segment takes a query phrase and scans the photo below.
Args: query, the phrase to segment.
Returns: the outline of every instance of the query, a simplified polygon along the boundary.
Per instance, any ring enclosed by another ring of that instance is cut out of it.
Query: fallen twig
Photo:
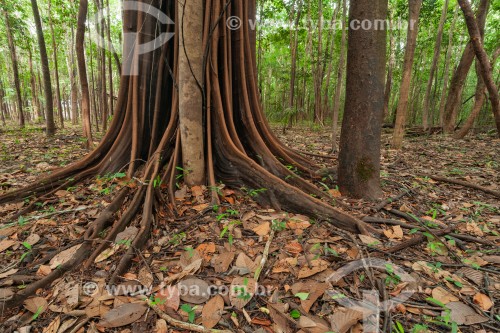
[[[392,247],[385,249],[384,248],[384,252],[391,253],[397,252],[399,251],[418,244],[424,242],[427,238],[425,235],[421,234],[418,235],[406,241]],[[438,236],[442,236],[450,233],[453,229],[454,228],[450,227],[449,228],[442,230],[437,231],[433,233],[433,236],[438,237]]]
[[[258,267],[255,272],[254,277],[256,283],[258,282],[261,272],[268,258],[270,246],[275,234],[275,230],[273,228],[270,233],[269,237],[266,243],[263,253],[262,258]]]
[[[184,322],[176,319],[170,316],[158,308],[158,306],[150,302],[149,301],[149,306],[156,312],[159,317],[163,319],[169,324],[177,328],[195,332],[206,333],[232,333],[232,331],[228,330],[208,329],[203,326]]]
[[[379,211],[385,207],[387,205],[396,201],[400,199],[411,192],[411,190],[409,189],[405,189],[405,190],[401,192],[397,195],[393,197],[385,199],[372,209],[376,212]]]
[[[475,184],[468,182],[460,180],[447,178],[440,176],[428,175],[426,176],[430,178],[437,181],[450,183],[467,187],[479,190],[492,195],[498,198],[500,198],[500,192]]]

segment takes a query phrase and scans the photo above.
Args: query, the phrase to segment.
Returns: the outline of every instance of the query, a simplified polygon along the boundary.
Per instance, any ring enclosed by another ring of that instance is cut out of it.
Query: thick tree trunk
[[[77,27],[75,45],[78,69],[78,74],[80,82],[82,98],[81,99],[81,108],[82,120],[83,134],[86,139],[85,147],[89,148],[93,146],[93,142],[91,130],[90,107],[90,99],[88,82],[86,68],[84,46],[85,24],[87,14],[88,0],[80,0],[77,22]]]
[[[352,29],[353,20],[377,22],[375,20],[385,20],[387,16],[388,2],[384,0],[370,1],[354,0],[350,2],[347,65],[346,95],[350,97],[346,99],[341,135],[338,173],[340,190],[342,194],[360,198],[375,199],[382,195],[380,184],[380,161],[381,127],[384,103],[384,85],[386,58],[386,29]]]
[[[422,6],[422,0],[409,0],[409,21],[407,35],[407,40],[404,58],[403,71],[396,114],[396,120],[392,142],[392,146],[398,150],[402,147],[408,111],[412,71],[414,57],[418,32],[418,24],[421,6]]]
[[[203,105],[201,86],[203,67],[203,23],[200,19],[203,15],[203,0],[187,0],[181,2],[179,14],[179,18],[181,26],[181,33],[179,51],[179,108],[181,141],[183,154],[182,158],[185,180],[188,185],[199,185],[205,183],[205,167],[202,111]]]
[[[424,100],[423,110],[422,117],[422,124],[425,130],[427,130],[429,125],[429,112],[432,87],[435,72],[437,68],[439,60],[444,27],[447,15],[449,0],[445,0],[439,24],[435,45],[434,49],[434,53],[431,67],[430,72],[428,78]]]
[[[343,77],[345,69],[345,55],[346,33],[346,27],[345,22],[347,18],[347,0],[342,0],[342,28],[341,41],[339,61],[337,72],[337,79],[334,99],[333,108],[332,135],[332,152],[336,152],[337,150],[338,125],[340,109],[340,106],[344,77]]]
[[[469,2],[468,0],[457,0],[463,12],[471,40],[472,45],[477,59],[479,63],[479,69],[485,85],[488,91],[491,104],[499,137],[500,137],[500,99],[497,87],[495,85],[492,73],[492,66],[484,49],[482,42],[482,35]]]
[[[19,124],[22,129],[25,125],[25,120],[23,110],[23,102],[19,74],[19,69],[17,53],[13,35],[12,36],[11,26],[9,20],[9,16],[5,7],[3,5],[3,11],[5,22],[6,28],[6,32],[10,54],[12,64],[12,68],[17,101],[17,108]]]
[[[47,136],[52,136],[55,132],[53,101],[51,81],[49,64],[45,41],[43,33],[42,25],[38,8],[37,0],[31,0],[31,3],[37,32],[37,36],[42,66],[42,70],[45,101],[46,101],[45,113],[46,123],[46,130]]]
[[[458,66],[454,73],[451,81],[443,115],[443,129],[445,133],[450,134],[455,130],[457,116],[460,110],[462,94],[465,82],[475,56],[473,46],[470,41],[466,46],[463,53]],[[484,34],[484,28],[489,5],[489,0],[481,0],[476,14],[481,36]]]

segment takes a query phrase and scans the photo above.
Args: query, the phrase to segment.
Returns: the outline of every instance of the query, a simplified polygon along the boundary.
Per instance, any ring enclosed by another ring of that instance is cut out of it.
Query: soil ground
[[[169,216],[169,207],[159,205],[152,236],[145,249],[136,249],[132,266],[111,289],[106,283],[117,262],[130,247],[131,239],[137,230],[132,223],[88,269],[77,269],[52,283],[50,288],[41,289],[20,308],[2,309],[0,331],[31,326],[31,332],[168,332],[187,331],[167,323],[143,303],[145,297],[172,318],[236,332],[361,332],[361,316],[346,300],[361,301],[372,310],[384,308],[378,303],[401,297],[389,311],[379,315],[386,332],[494,332],[500,330],[500,313],[497,301],[500,289],[500,252],[499,247],[500,199],[481,190],[431,179],[436,176],[465,181],[500,192],[500,140],[484,134],[457,141],[439,135],[408,137],[401,152],[389,148],[390,132],[383,135],[382,169],[381,176],[385,199],[398,199],[373,202],[340,197],[333,172],[317,183],[332,195],[332,200],[350,213],[370,223],[382,233],[373,237],[353,235],[334,228],[326,222],[257,206],[252,198],[269,189],[230,189],[219,185],[221,206],[211,207],[209,191],[206,187],[186,188],[180,178],[176,189],[177,217]],[[119,173],[98,176],[74,187],[59,191],[39,204],[37,211],[12,219],[30,200],[0,206],[0,299],[47,275],[71,256],[86,228],[123,186],[135,187],[137,181]],[[77,160],[85,154],[79,128],[71,127],[60,132],[51,140],[46,140],[42,131],[32,128],[20,131],[8,126],[0,131],[0,193],[32,183],[42,175]],[[309,156],[321,165],[329,169],[336,165],[335,155],[330,155],[330,131],[298,127],[283,133],[276,127],[277,135],[294,149],[326,157]],[[182,293],[186,286],[205,290],[211,285],[211,295]],[[258,279],[258,294],[238,288],[251,286]],[[366,290],[378,291],[380,297],[367,298]],[[167,191],[162,184],[158,184],[161,191]],[[444,230],[445,237],[436,237]]]

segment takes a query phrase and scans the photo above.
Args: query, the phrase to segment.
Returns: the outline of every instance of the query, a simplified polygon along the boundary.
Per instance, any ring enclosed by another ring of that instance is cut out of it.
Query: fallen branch
[[[410,224],[398,220],[381,218],[375,217],[367,216],[362,219],[365,222],[373,224],[399,225],[403,228],[408,230],[415,229],[419,231],[425,231],[425,229],[421,227]],[[495,244],[487,240],[467,235],[458,234],[454,233],[450,233],[449,236],[465,241],[491,246],[496,246]]]
[[[365,222],[375,224],[398,225],[405,229],[415,229],[419,231],[425,231],[425,228],[420,227],[397,220],[380,218],[367,216],[362,219]],[[490,246],[494,246],[496,245],[487,240],[467,235],[458,234],[454,233],[449,233],[450,236],[461,240],[466,241],[478,243]]]
[[[275,233],[275,229],[272,229],[264,249],[263,255],[259,265],[255,272],[254,277],[256,283],[258,282],[261,272],[263,268],[267,261],[269,253],[270,246],[273,240]]]
[[[205,333],[233,333],[229,330],[225,330],[209,329],[203,326],[184,322],[176,319],[170,316],[158,308],[158,306],[150,302],[149,301],[149,306],[156,312],[159,317],[163,319],[169,324],[177,328],[194,332]]]
[[[498,198],[500,198],[500,191],[496,191],[479,185],[464,181],[455,179],[446,178],[441,176],[428,175],[426,176],[430,178],[437,181],[450,183],[479,190],[492,195]]]
[[[383,250],[384,252],[388,253],[392,253],[400,251],[409,247],[411,247],[419,244],[425,241],[427,238],[425,235],[421,234],[397,245]],[[441,236],[449,234],[453,229],[454,228],[450,227],[449,228],[435,232],[433,235],[436,237],[437,236]]]
[[[410,189],[406,189],[394,197],[388,198],[379,203],[378,205],[373,208],[375,212],[377,212],[384,208],[387,205],[396,201],[400,199],[411,192],[411,190]]]

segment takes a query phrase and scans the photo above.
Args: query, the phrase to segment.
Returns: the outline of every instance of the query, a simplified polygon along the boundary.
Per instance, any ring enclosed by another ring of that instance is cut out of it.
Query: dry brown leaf
[[[180,294],[177,286],[168,286],[161,289],[155,294],[155,298],[159,298],[158,307],[163,311],[167,311],[167,308],[170,308],[176,311],[178,310],[180,303]]]
[[[294,284],[291,288],[293,295],[304,292],[309,294],[306,300],[300,299],[301,305],[305,312],[309,312],[312,306],[318,298],[322,296],[329,286],[328,283],[322,283],[312,280],[300,282]]]
[[[446,304],[450,302],[454,302],[459,301],[459,298],[455,296],[451,293],[441,287],[437,287],[432,290],[432,297],[437,300],[444,304]]]
[[[484,256],[481,258],[489,263],[500,265],[500,256]]]
[[[191,188],[191,192],[194,197],[198,197],[203,196],[203,188],[200,186],[194,186]]]
[[[271,229],[270,228],[270,222],[265,222],[263,223],[262,223],[258,226],[252,229],[256,234],[260,236],[264,236],[269,234]]]
[[[0,279],[2,279],[11,275],[15,274],[18,270],[19,269],[11,269],[5,272],[0,274]]]
[[[257,266],[253,260],[248,257],[245,253],[241,252],[238,256],[236,260],[235,265],[237,267],[242,267],[247,268],[250,272],[254,272],[257,267]]]
[[[72,247],[61,252],[55,256],[50,260],[50,268],[55,270],[58,266],[63,264],[71,259],[81,246],[83,244],[79,244]]]
[[[140,283],[144,286],[148,288],[151,287],[154,281],[153,275],[152,274],[148,268],[149,267],[144,267],[142,268],[141,268],[138,275],[138,279]]]
[[[40,314],[44,312],[48,307],[48,304],[44,297],[34,297],[28,299],[24,301],[24,307],[29,311],[33,313],[37,313]]]
[[[52,270],[50,267],[51,266],[44,265],[40,265],[40,266],[36,273],[37,276],[46,276],[50,274]]]
[[[60,316],[57,316],[48,326],[44,328],[42,332],[45,333],[57,333],[59,328],[60,328],[61,320]]]
[[[143,303],[127,303],[121,305],[116,308],[111,310],[104,315],[99,323],[102,326],[106,328],[112,328],[124,326],[132,323],[136,321],[141,318],[146,311],[148,307]]]
[[[392,239],[402,239],[404,235],[403,236],[403,231],[401,227],[402,226],[397,225],[396,226],[392,226],[391,229],[384,230],[384,234],[387,238]]]
[[[459,325],[471,325],[486,322],[490,319],[486,317],[478,314],[477,314],[474,309],[467,305],[461,302],[450,302],[445,306],[450,310],[450,320],[455,322]],[[442,316],[446,316],[446,311],[442,311]]]
[[[382,243],[377,239],[373,237],[366,235],[359,234],[358,236],[362,242],[363,243],[367,245],[368,245],[372,246],[377,245]]]
[[[177,286],[179,290],[181,300],[182,300],[188,303],[197,304],[201,304],[206,302],[210,297],[210,287],[207,282],[198,278],[190,277],[179,282]]]
[[[340,333],[346,333],[352,327],[357,324],[359,320],[363,319],[363,313],[361,312],[355,311],[351,309],[339,308],[334,313],[330,318],[331,328],[332,326],[332,331]]]
[[[217,273],[223,273],[227,271],[235,256],[234,252],[227,251],[220,254],[214,257],[212,261],[212,265]]]
[[[26,238],[24,242],[30,244],[32,246],[39,242],[41,238],[40,237],[38,234],[32,234]]]
[[[163,319],[158,319],[156,323],[155,332],[156,333],[168,333],[168,327],[166,321]]]
[[[200,253],[196,250],[192,249],[182,252],[181,257],[180,255],[179,263],[182,268],[184,268],[188,266],[192,263],[198,260],[202,259],[202,257]]]
[[[2,252],[12,246],[18,242],[13,240],[7,239],[3,239],[5,240],[0,241],[0,252]]]
[[[327,261],[320,259],[314,259],[310,261],[311,266],[310,268],[307,264],[298,271],[297,277],[300,279],[309,277],[323,271],[327,269],[329,264]]]
[[[296,256],[302,252],[303,250],[303,248],[301,244],[295,241],[293,241],[284,246],[284,250],[291,254],[295,255]]]
[[[185,267],[182,272],[175,274],[165,278],[164,281],[166,285],[170,285],[174,282],[179,280],[189,275],[196,273],[201,267],[203,261],[202,259],[198,259],[198,260]]]
[[[210,329],[217,325],[221,318],[224,307],[224,300],[221,295],[217,295],[209,300],[202,310],[202,323],[206,328]]]
[[[230,303],[238,309],[242,309],[252,298],[255,293],[257,286],[256,281],[252,278],[240,277],[239,276],[234,278],[231,284],[230,289]]]
[[[486,295],[481,293],[477,293],[473,298],[474,303],[478,305],[482,310],[486,311],[490,309],[493,305],[493,303],[491,299]]]
[[[15,294],[12,288],[0,288],[0,300],[4,300],[8,299],[14,295]]]
[[[213,254],[216,252],[216,248],[215,243],[211,242],[209,243],[204,243],[199,245],[196,249],[204,260],[209,263],[211,259]]]

